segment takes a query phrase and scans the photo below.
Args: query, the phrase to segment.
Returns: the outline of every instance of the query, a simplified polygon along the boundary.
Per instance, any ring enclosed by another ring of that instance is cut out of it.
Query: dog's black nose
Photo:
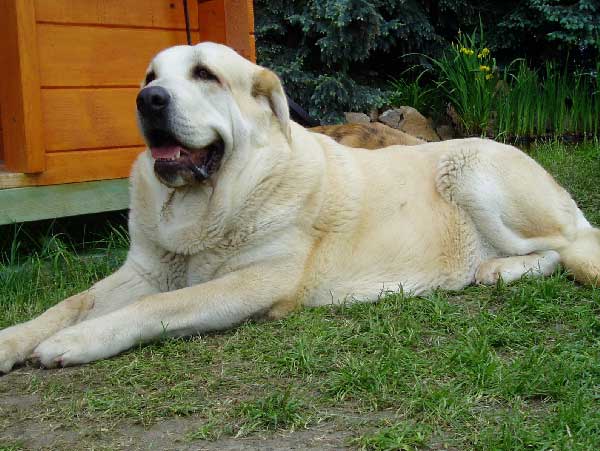
[[[137,107],[140,113],[144,115],[154,115],[159,113],[166,108],[170,100],[170,96],[167,90],[159,86],[153,86],[142,89],[139,93],[136,100]]]

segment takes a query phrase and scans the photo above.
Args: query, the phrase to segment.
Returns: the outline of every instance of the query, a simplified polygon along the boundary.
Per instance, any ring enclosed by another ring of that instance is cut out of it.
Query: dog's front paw
[[[0,339],[0,374],[7,373],[13,368],[14,364],[21,360],[20,355],[18,343],[16,340],[9,338]]]
[[[0,331],[0,374],[7,373],[12,369],[15,364],[23,362],[31,352],[37,343],[35,335],[28,330],[26,325],[18,325]]]
[[[32,359],[47,368],[52,368],[76,365],[90,362],[105,357],[102,347],[94,333],[93,328],[86,329],[80,325],[76,325],[63,330],[52,336],[40,344],[33,352]]]

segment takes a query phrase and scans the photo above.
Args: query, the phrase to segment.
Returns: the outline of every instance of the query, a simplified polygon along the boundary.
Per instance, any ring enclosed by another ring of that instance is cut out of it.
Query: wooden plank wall
[[[2,135],[2,122],[1,117],[2,119],[1,104],[0,106],[0,165],[2,165],[4,160],[3,138]]]
[[[45,159],[41,123],[40,87],[34,7],[34,0],[0,0],[0,64],[3,74],[0,84],[0,98],[3,104],[4,113],[1,118],[3,133],[3,146],[11,151],[4,152],[4,163],[9,170],[23,172],[37,172],[45,169]]]
[[[250,0],[222,0],[225,13],[225,22],[226,38],[225,42],[231,47],[235,49],[242,55],[248,59],[255,61],[254,21],[253,20],[253,2]]]
[[[186,43],[183,3],[177,0],[139,0],[135,1],[107,0],[86,1],[76,0],[34,0],[37,26],[44,141],[46,148],[48,169],[40,178],[40,183],[46,183],[53,178],[59,180],[69,174],[72,181],[118,178],[127,176],[131,160],[143,149],[143,141],[137,130],[135,111],[135,98],[149,61],[159,51],[169,46]],[[190,0],[188,4],[193,39],[198,37],[199,28],[196,2]]]

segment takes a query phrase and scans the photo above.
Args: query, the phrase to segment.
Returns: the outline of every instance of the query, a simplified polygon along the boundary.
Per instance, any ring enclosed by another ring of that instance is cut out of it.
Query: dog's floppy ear
[[[290,122],[289,109],[286,97],[281,82],[275,73],[267,69],[262,69],[253,77],[252,95],[255,97],[260,96],[265,96],[268,100],[272,111],[280,123],[281,128],[288,141],[291,139]]]

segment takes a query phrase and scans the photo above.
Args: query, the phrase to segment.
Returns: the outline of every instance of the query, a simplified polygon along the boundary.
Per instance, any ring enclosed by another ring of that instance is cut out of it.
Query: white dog
[[[326,136],[310,132],[290,121],[286,99],[279,80],[272,72],[248,61],[223,45],[205,43],[166,49],[153,59],[138,98],[138,119],[149,149],[136,160],[131,176],[130,251],[122,268],[86,291],[63,301],[37,318],[0,332],[0,371],[7,372],[17,363],[33,357],[47,367],[79,364],[113,356],[135,345],[164,335],[179,336],[224,329],[261,314],[275,319],[301,306],[314,306],[346,301],[376,301],[383,291],[399,289],[416,294],[437,288],[456,290],[472,283],[494,284],[500,277],[510,282],[526,274],[549,275],[561,261],[582,283],[596,283],[600,275],[600,231],[591,227],[567,192],[533,160],[515,148],[482,139],[455,140],[409,147],[395,146],[375,152],[344,147]]]

